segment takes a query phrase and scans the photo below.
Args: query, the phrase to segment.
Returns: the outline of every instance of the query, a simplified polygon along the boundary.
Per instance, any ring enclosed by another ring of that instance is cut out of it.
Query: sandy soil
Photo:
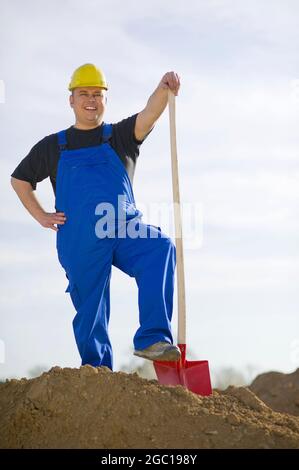
[[[299,416],[299,368],[294,372],[289,374],[285,374],[277,372],[270,372],[259,375],[253,382],[250,387],[251,390],[271,408],[276,411],[287,413],[297,416]]]
[[[199,397],[180,386],[174,387],[163,387],[154,380],[149,381],[141,378],[136,374],[113,372],[106,368],[94,368],[90,366],[85,366],[77,369],[55,367],[35,379],[10,380],[0,386],[0,448],[9,448],[160,448],[299,448],[299,421],[297,417],[271,411],[250,389],[231,387],[223,392],[215,391],[211,397]]]

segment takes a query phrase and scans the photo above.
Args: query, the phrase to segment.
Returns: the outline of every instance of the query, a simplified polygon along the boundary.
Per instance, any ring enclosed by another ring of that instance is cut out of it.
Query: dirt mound
[[[276,372],[265,373],[258,376],[253,382],[249,388],[262,400],[270,407],[274,410],[299,416],[299,368],[294,373],[287,374]]]
[[[199,397],[180,386],[172,387],[161,386],[154,380],[149,381],[141,378],[136,374],[112,373],[109,369],[86,366],[77,369],[55,367],[35,379],[10,380],[0,386],[0,448],[9,448],[149,448],[299,448],[299,422],[298,418],[276,413],[269,408],[249,390],[245,388],[230,387],[224,392],[215,391],[211,397]]]

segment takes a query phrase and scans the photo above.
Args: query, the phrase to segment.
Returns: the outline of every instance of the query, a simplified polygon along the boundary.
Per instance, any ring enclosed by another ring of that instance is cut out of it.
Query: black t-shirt
[[[55,193],[56,193],[56,176],[58,163],[60,156],[57,134],[51,134],[40,141],[31,149],[29,153],[20,163],[11,175],[16,178],[30,183],[35,191],[37,184],[49,176]],[[123,163],[126,169],[132,184],[134,175],[136,163],[142,141],[138,141],[135,137],[134,131],[137,114],[132,116],[112,125],[112,135],[110,143]],[[66,130],[67,141],[67,145],[70,150],[99,145],[101,143],[102,131],[102,125],[90,130],[81,130],[72,126]]]

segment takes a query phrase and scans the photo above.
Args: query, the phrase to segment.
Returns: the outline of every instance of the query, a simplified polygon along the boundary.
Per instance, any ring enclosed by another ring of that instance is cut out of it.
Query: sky
[[[116,122],[142,110],[164,74],[174,70],[181,78],[181,88],[176,101],[177,140],[182,207],[190,208],[198,218],[192,233],[193,239],[188,239],[188,223],[183,221],[187,312],[187,347],[192,359],[208,359],[212,373],[220,368],[253,369],[257,373],[273,370],[291,372],[299,366],[299,245],[298,241],[299,163],[299,53],[299,3],[295,0],[189,0],[188,6],[176,0],[153,1],[65,1],[2,0],[0,24],[0,107],[1,249],[0,378],[26,376],[35,365],[70,367],[79,367],[80,361],[72,331],[73,307],[65,289],[67,285],[65,275],[57,259],[54,231],[42,228],[25,210],[10,186],[10,174],[34,145],[46,135],[68,127],[75,122],[68,101],[68,84],[73,70],[83,63],[93,62],[103,69],[109,85],[106,122]],[[145,208],[146,222],[159,225],[173,238],[173,229],[151,209],[156,204],[172,205],[172,189],[168,115],[166,110],[141,147],[134,180],[134,191],[137,204]],[[114,350],[114,367],[117,371],[132,361],[133,337],[138,325],[137,285],[134,280],[113,267],[111,286],[111,317],[109,330]],[[36,195],[46,211],[53,212],[55,203],[50,181],[46,180],[38,185]],[[175,292],[173,331],[176,339],[177,305]]]

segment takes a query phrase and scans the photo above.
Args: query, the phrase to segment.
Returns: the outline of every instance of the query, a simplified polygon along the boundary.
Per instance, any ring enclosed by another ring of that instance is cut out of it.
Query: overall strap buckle
[[[66,150],[67,150],[67,145],[66,130],[62,130],[57,133],[58,138],[58,142],[59,150],[60,152]]]
[[[104,122],[103,126],[102,137],[102,143],[108,143],[112,136],[112,124],[105,124]]]

